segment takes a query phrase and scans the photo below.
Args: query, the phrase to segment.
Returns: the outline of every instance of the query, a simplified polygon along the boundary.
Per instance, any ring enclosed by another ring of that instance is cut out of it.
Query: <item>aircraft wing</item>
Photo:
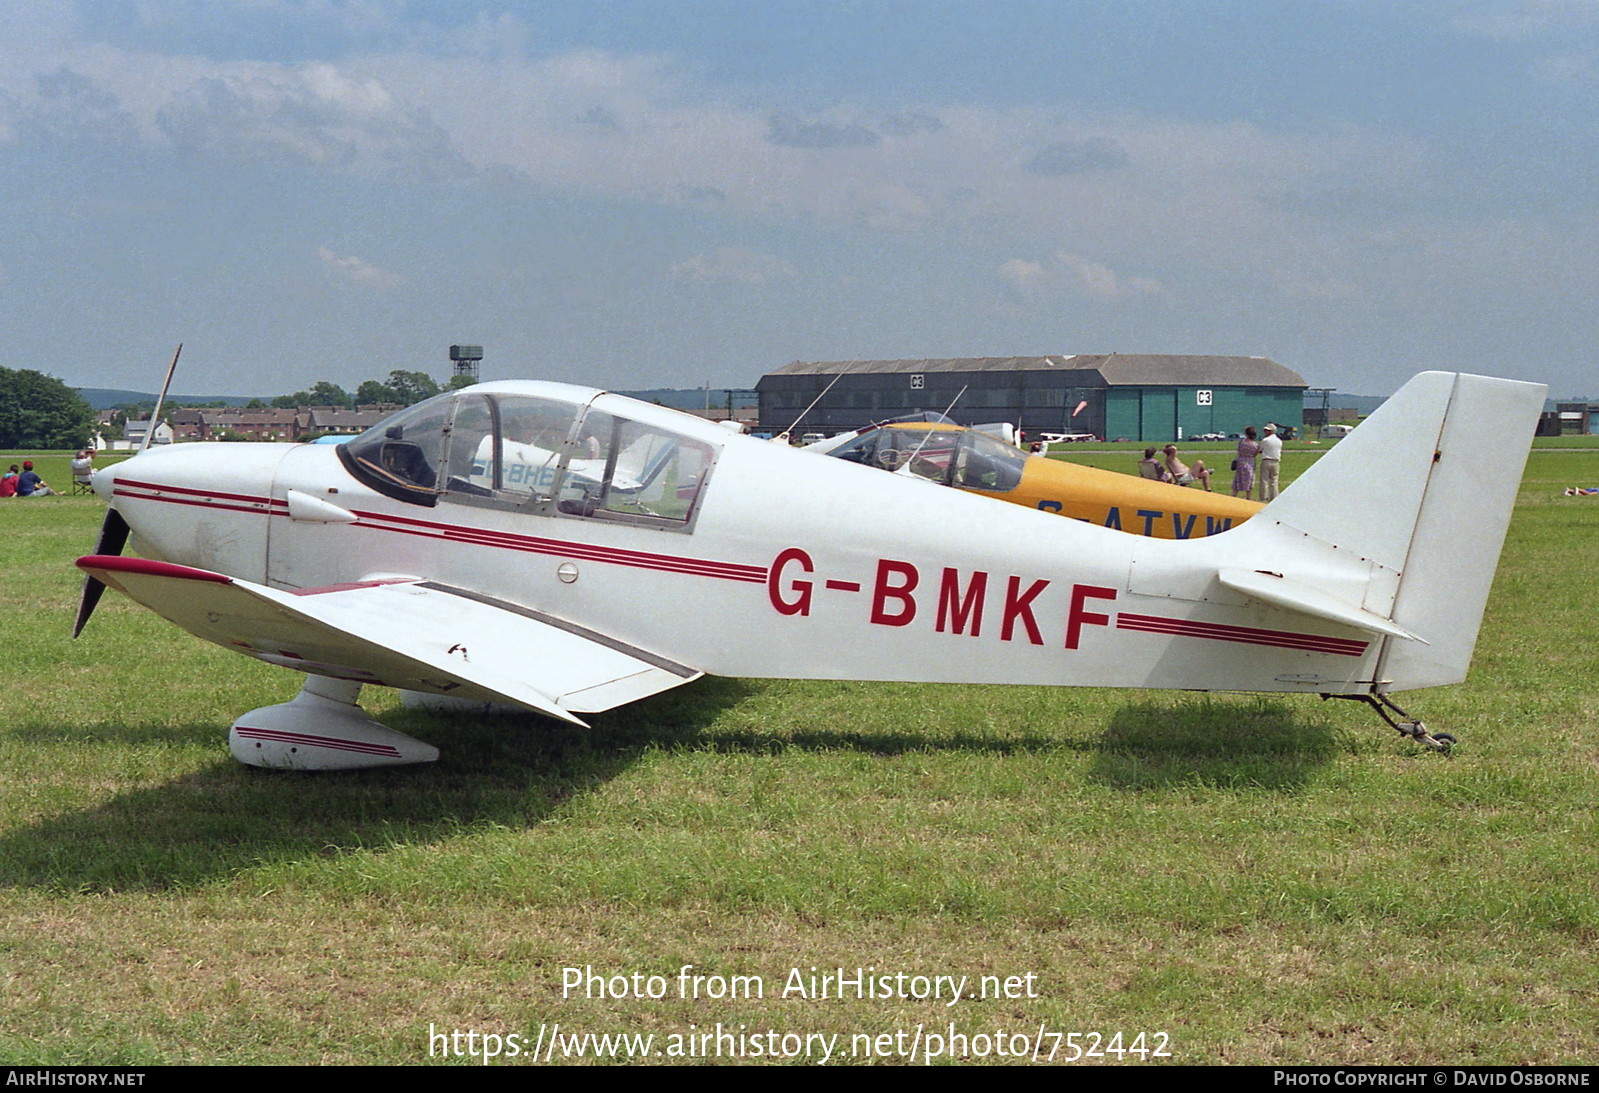
[[[586,724],[574,714],[605,710],[690,682],[702,672],[544,613],[466,590],[411,578],[369,581],[289,592],[198,569],[138,558],[90,555],[76,563],[89,574],[200,637],[257,658],[313,674],[529,708],[577,725]]]

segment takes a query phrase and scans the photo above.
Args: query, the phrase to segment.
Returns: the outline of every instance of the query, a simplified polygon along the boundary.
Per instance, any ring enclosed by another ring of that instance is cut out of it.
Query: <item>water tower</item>
[[[478,345],[450,345],[450,359],[452,363],[452,377],[468,376],[474,384],[479,380],[480,365],[483,355],[483,347]]]

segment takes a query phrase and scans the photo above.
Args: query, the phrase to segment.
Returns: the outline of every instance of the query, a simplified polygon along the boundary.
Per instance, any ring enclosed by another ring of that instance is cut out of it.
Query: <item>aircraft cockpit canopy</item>
[[[892,471],[908,468],[910,473],[946,485],[999,492],[1009,491],[1019,485],[1027,455],[995,438],[973,430],[956,427],[942,428],[884,428],[875,429],[826,453],[832,457]]]
[[[685,529],[690,526],[716,453],[711,445],[660,426],[633,420],[580,402],[548,397],[469,390],[442,395],[395,414],[339,448],[340,460],[353,476],[384,495],[430,507],[442,501]]]

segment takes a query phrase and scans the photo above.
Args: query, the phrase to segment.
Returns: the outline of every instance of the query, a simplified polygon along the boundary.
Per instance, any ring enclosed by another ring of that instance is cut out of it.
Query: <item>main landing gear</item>
[[[1448,752],[1456,742],[1455,737],[1446,733],[1430,734],[1419,719],[1413,718],[1384,694],[1366,694],[1344,695],[1322,694],[1323,698],[1345,699],[1361,701],[1367,704],[1392,728],[1402,736],[1441,752]],[[1398,716],[1399,720],[1390,715],[1390,711]]]
[[[229,734],[230,751],[236,760],[247,765],[285,769],[314,770],[347,770],[430,762],[438,759],[437,749],[370,719],[356,703],[361,683],[308,675],[300,692],[288,702],[253,710],[234,721]]]

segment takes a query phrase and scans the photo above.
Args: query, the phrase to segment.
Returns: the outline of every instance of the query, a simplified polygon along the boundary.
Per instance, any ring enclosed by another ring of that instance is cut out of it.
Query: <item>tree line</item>
[[[310,406],[352,409],[362,405],[394,404],[408,406],[443,392],[471,385],[475,381],[466,376],[454,376],[442,386],[424,372],[397,369],[390,372],[386,380],[366,380],[352,393],[330,381],[319,381],[306,389],[268,399],[254,398],[244,404],[244,409],[293,409]],[[148,400],[136,403],[120,403],[113,407],[117,412],[112,423],[119,427],[130,417],[137,418],[148,413],[154,403]],[[193,409],[223,409],[236,405],[223,401],[201,401],[190,399],[177,399],[168,401],[165,408],[183,407]]]
[[[79,449],[87,446],[94,421],[94,411],[76,391],[58,379],[31,369],[11,369],[0,367],[0,449],[19,450],[48,449]]]
[[[34,370],[0,368],[0,450],[77,449],[87,446],[95,426],[95,411],[74,389],[59,379]],[[352,394],[332,382],[320,381],[307,390],[272,398],[269,403],[254,398],[248,408],[319,406],[347,408],[384,403],[408,406],[445,391],[458,389],[474,382],[469,376],[454,376],[442,386],[424,372],[395,369],[383,380],[366,380]],[[131,416],[149,412],[154,402],[119,404],[113,424],[119,427]],[[225,404],[188,402],[181,405],[218,407]]]
[[[470,376],[454,375],[443,387],[424,372],[397,369],[390,372],[385,381],[366,380],[351,394],[338,385],[327,381],[318,381],[309,389],[273,398],[268,405],[277,408],[291,409],[303,406],[329,406],[352,409],[359,405],[390,403],[408,406],[448,390],[455,390],[475,382]]]

